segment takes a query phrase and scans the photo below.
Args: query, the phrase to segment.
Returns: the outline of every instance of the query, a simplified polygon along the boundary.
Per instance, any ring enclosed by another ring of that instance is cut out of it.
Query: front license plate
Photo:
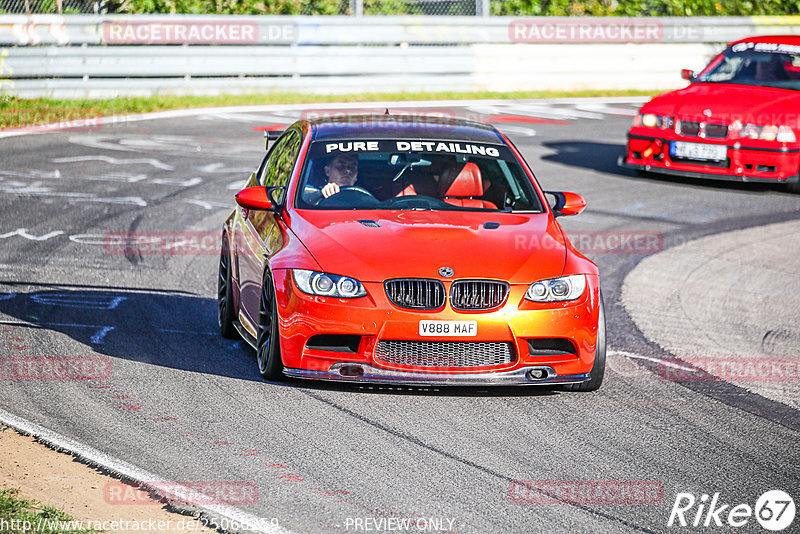
[[[447,321],[421,320],[419,323],[419,335],[424,336],[452,336],[471,337],[477,335],[477,321]]]
[[[727,155],[727,147],[723,145],[715,145],[684,142],[672,142],[670,145],[670,155],[674,157],[687,158],[697,160],[707,160],[720,161],[726,159]]]

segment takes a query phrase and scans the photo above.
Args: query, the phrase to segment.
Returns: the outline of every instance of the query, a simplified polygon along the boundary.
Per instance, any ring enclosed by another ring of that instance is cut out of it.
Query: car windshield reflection
[[[800,46],[765,43],[739,43],[725,51],[723,55],[709,65],[698,76],[695,81],[709,83],[732,83],[782,88],[800,90]]]
[[[529,178],[506,146],[417,140],[331,141],[312,143],[299,185],[296,201],[297,208],[314,209],[347,209],[503,211],[542,212],[543,208]]]

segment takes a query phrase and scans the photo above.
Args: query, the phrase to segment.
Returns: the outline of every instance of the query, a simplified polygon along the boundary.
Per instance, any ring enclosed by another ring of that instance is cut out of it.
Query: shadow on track
[[[280,382],[267,382],[258,374],[254,351],[243,340],[226,340],[219,333],[216,321],[216,300],[181,291],[77,285],[39,284],[24,282],[0,282],[0,313],[10,318],[0,318],[0,326],[11,326],[56,332],[65,335],[103,355],[164,367],[245,380],[264,382],[264,386],[299,387],[321,391],[361,392],[383,394],[494,397],[557,395],[558,389],[538,386],[518,387],[474,387],[430,386],[420,387],[391,385],[330,383],[287,379]],[[28,292],[32,286],[42,289]]]

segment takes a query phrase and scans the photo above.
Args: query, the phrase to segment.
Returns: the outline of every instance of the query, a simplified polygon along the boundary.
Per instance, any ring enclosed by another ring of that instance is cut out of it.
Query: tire
[[[237,333],[233,323],[235,316],[233,301],[231,260],[229,252],[224,244],[227,239],[223,235],[223,245],[220,255],[218,281],[217,308],[217,312],[218,325],[221,335],[225,338],[232,339],[237,337]]]
[[[790,182],[785,184],[785,190],[790,193],[795,194],[800,194],[800,180],[799,180],[795,182]]]
[[[280,350],[277,307],[272,276],[267,271],[263,278],[258,318],[258,329],[256,351],[258,369],[263,378],[270,380],[280,380],[283,376],[283,365]]]
[[[594,391],[600,388],[603,381],[606,363],[606,326],[603,302],[601,292],[599,302],[598,332],[597,339],[597,345],[594,363],[590,373],[590,380],[576,384],[566,384],[563,389],[570,391]]]

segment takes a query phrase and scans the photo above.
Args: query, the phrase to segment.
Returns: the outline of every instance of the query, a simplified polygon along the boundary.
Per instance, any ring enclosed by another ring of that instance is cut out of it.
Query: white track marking
[[[164,478],[106,454],[96,449],[64,436],[39,425],[0,409],[0,421],[18,430],[24,434],[33,436],[57,450],[66,451],[86,461],[91,465],[97,465],[125,479],[145,485],[146,489],[150,489],[149,483],[168,483]],[[194,506],[194,508],[203,512],[208,517],[221,519],[241,524],[248,531],[269,534],[293,534],[292,532],[276,525],[268,524],[260,521],[258,517],[228,505],[210,505],[206,506]],[[178,487],[170,481],[171,488],[182,491],[188,496],[190,489]]]
[[[61,174],[60,170],[56,169],[52,171],[46,171],[35,169],[29,169],[25,171],[13,171],[0,169],[0,175],[28,178],[49,178],[54,179],[61,178]]]
[[[97,176],[93,175],[76,177],[69,177],[72,179],[82,179],[92,181],[103,181],[123,183],[137,183],[147,179],[147,174],[122,174],[108,174]]]
[[[115,329],[117,327],[109,326],[100,327],[98,331],[90,338],[90,342],[94,344],[104,344],[104,339],[107,334]]]
[[[659,358],[641,355],[624,351],[620,351],[610,350],[607,354],[611,356],[621,356],[633,359],[637,359],[644,360],[659,364],[664,366],[686,371],[693,371],[693,368],[687,367]]]
[[[178,179],[170,179],[158,178],[150,180],[149,183],[163,185],[174,185],[182,187],[190,187],[202,183],[204,179],[197,177],[184,180]]]
[[[246,168],[230,168],[226,167],[224,163],[212,163],[198,168],[199,172],[210,173],[252,173],[254,169]]]
[[[117,308],[127,297],[120,296],[100,295],[91,295],[80,293],[55,293],[57,294],[37,295],[33,295],[30,297],[33,301],[41,304],[66,307],[70,307],[90,309],[112,310]]]
[[[48,197],[67,198],[76,201],[81,201],[118,204],[131,204],[143,207],[147,207],[147,202],[140,197],[99,197],[93,193],[71,192],[63,192],[53,191],[52,188],[41,186],[42,182],[35,182],[30,184],[26,184],[21,182],[7,182],[0,185],[0,192],[3,192],[20,196],[29,196]]]
[[[153,158],[129,158],[125,159],[112,157],[103,155],[90,155],[88,156],[78,156],[57,158],[50,160],[55,163],[66,163],[90,161],[100,161],[114,165],[143,164],[147,164],[160,169],[172,171],[176,168]]]
[[[598,103],[592,103],[590,104],[579,104],[574,107],[578,110],[599,113],[606,115],[614,115],[619,116],[632,117],[638,114],[638,110],[631,108],[626,109],[617,107],[611,107],[606,104]]]
[[[183,201],[184,202],[199,206],[207,210],[211,210],[214,208],[231,208],[230,204],[223,203],[210,201],[206,201],[195,199],[188,199]]]
[[[21,326],[33,328],[58,327],[83,328],[89,328],[96,329],[96,332],[91,336],[90,341],[93,344],[104,344],[104,337],[110,332],[117,328],[113,326],[105,326],[89,324],[63,323],[33,323],[22,321],[0,321],[0,324],[12,326]]]
[[[6,239],[13,236],[17,236],[22,237],[29,240],[38,241],[45,241],[54,237],[64,234],[64,231],[53,231],[43,235],[39,236],[35,236],[28,233],[26,228],[19,228],[14,231],[3,234],[0,234],[0,239]]]

